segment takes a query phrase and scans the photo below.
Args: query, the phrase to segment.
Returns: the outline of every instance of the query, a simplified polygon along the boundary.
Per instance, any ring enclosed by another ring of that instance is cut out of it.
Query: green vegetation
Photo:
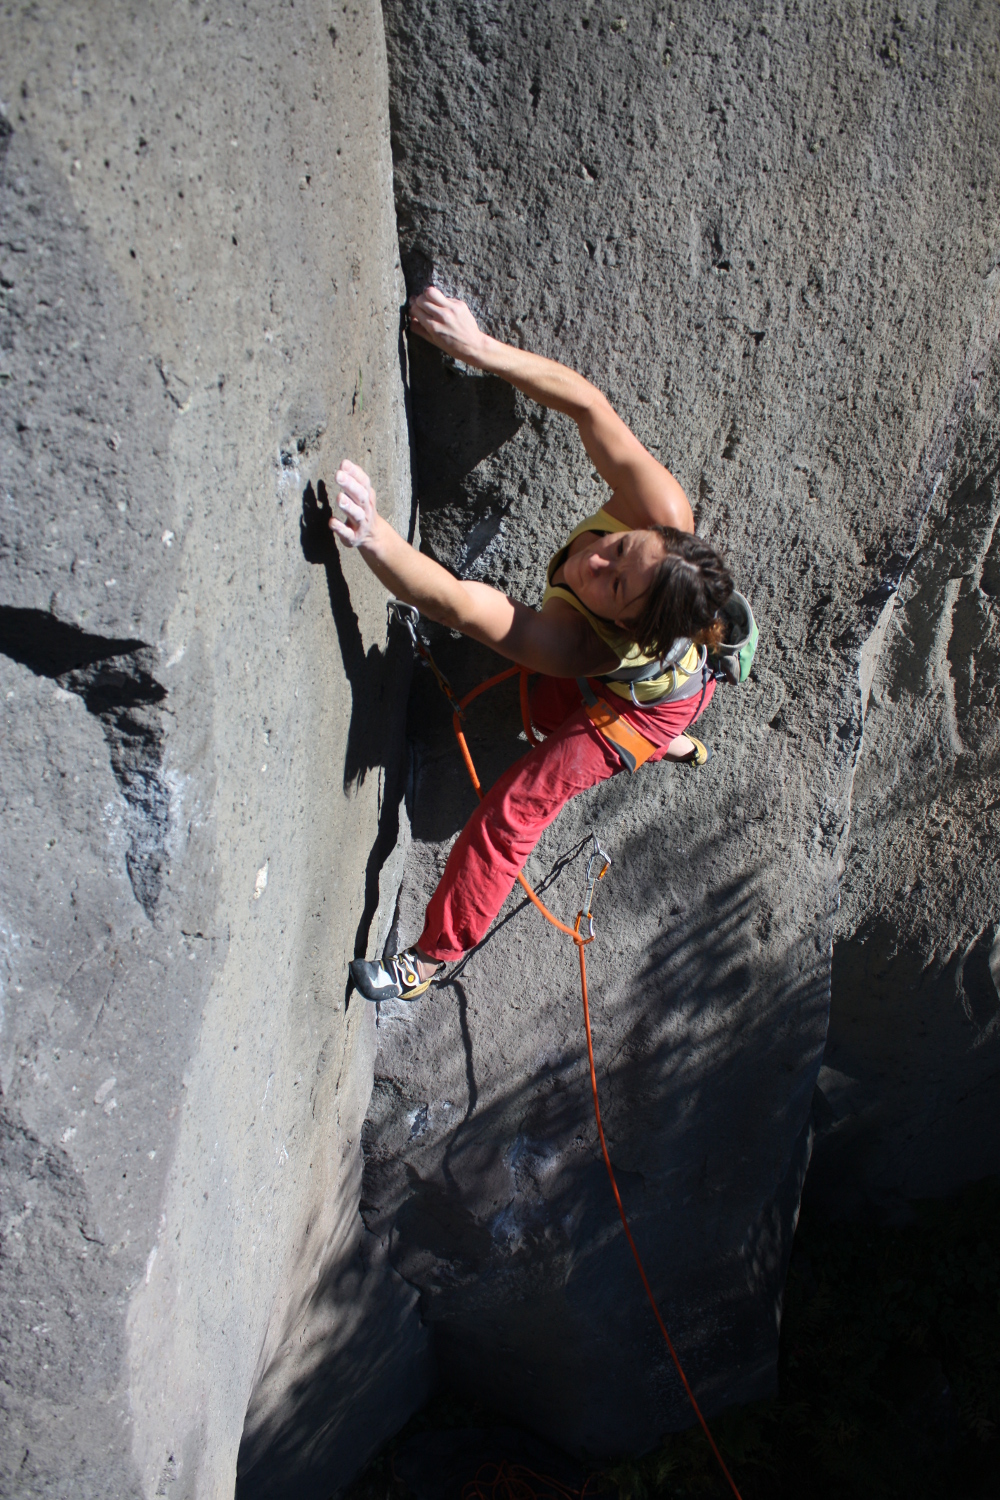
[[[918,1204],[915,1221],[901,1229],[820,1222],[804,1214],[797,1233],[785,1299],[777,1399],[723,1413],[711,1426],[745,1500],[995,1500],[1000,1494],[1000,1182],[992,1179],[971,1188],[952,1201]],[[699,1429],[668,1437],[659,1449],[641,1459],[600,1466],[586,1492],[630,1500],[708,1500],[731,1494]],[[396,1441],[421,1428],[488,1425],[487,1415],[443,1400],[434,1403]],[[387,1449],[352,1492],[353,1500],[401,1500]]]

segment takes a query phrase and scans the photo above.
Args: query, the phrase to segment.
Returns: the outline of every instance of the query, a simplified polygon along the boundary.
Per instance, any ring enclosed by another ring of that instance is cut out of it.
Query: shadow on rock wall
[[[366,1128],[362,1212],[372,1233],[389,1243],[391,1264],[421,1295],[421,1310],[447,1381],[577,1450],[612,1452],[687,1421],[690,1409],[653,1323],[625,1243],[596,1145],[574,954],[516,891],[487,939],[418,1007],[380,1006],[380,1060]],[[824,1025],[827,999],[826,957],[810,937],[762,967],[748,952],[745,932],[759,914],[763,867],[713,889],[710,900],[680,902],[630,975],[620,944],[625,906],[660,906],[658,829],[646,827],[615,844],[624,878],[601,895],[598,942],[589,950],[598,1073],[608,1142],[627,1212],[689,1375],[709,1409],[770,1391],[773,1378],[763,1349],[774,1343],[794,1210],[809,1151],[809,1110],[816,1065],[802,1058]],[[545,898],[565,918],[580,897],[582,839],[564,826],[548,840],[543,861]],[[763,1147],[769,1107],[781,1116],[770,1193],[760,1202],[742,1179],[741,1162]],[[603,790],[602,829],[615,822],[636,791],[623,777]],[[696,1219],[702,1256],[718,1265],[711,1297],[704,1297],[686,1240]],[[769,1016],[753,1004],[761,991],[797,1022],[797,1033],[776,1040]],[[693,867],[710,863],[717,847],[711,839],[684,850]],[[760,1087],[752,1099],[742,1080],[756,1067]],[[785,1080],[794,1072],[804,1080],[789,1096]],[[413,1078],[435,1080],[429,1092]],[[499,975],[508,987],[498,1002]]]
[[[159,706],[167,696],[167,689],[153,676],[157,664],[155,648],[140,640],[118,640],[95,635],[59,620],[46,611],[0,606],[0,653],[28,667],[37,676],[51,678],[64,693],[78,694],[87,710],[100,722],[110,755],[111,767],[124,800],[125,863],[133,891],[149,920],[154,918],[162,885],[170,828],[171,792],[163,768],[163,726]]]
[[[363,1230],[351,1196],[339,1216],[333,1235],[344,1247],[310,1293],[287,1338],[257,1384],[248,1411],[237,1463],[236,1500],[278,1500],[292,1492],[301,1500],[329,1500],[332,1474],[353,1474],[370,1456],[373,1432],[384,1430],[386,1408],[403,1411],[422,1404],[430,1394],[432,1367],[427,1334],[415,1313],[416,1295],[387,1265],[384,1246]]]
[[[319,480],[315,488],[309,482],[303,493],[300,534],[303,555],[309,564],[323,567],[344,670],[351,692],[351,710],[343,768],[344,794],[358,790],[371,770],[379,771],[381,794],[377,835],[367,857],[364,880],[364,906],[355,934],[354,957],[364,957],[379,899],[379,877],[399,837],[399,811],[403,793],[404,757],[396,751],[404,732],[410,653],[409,641],[402,629],[391,630],[385,650],[373,643],[365,652],[363,637],[343,571],[337,542],[329,526],[332,511],[325,481]],[[355,851],[342,851],[342,858],[353,860]]]
[[[515,389],[497,377],[466,370],[418,337],[410,340],[411,400],[416,479],[422,544],[434,557],[460,572],[467,572],[495,535],[512,499],[509,485],[502,483],[502,469],[483,463],[516,434],[525,419],[524,404]]]

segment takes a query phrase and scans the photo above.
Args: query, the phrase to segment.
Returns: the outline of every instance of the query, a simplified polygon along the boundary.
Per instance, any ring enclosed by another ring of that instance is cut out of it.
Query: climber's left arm
[[[431,558],[413,548],[377,511],[375,494],[366,473],[358,466],[345,460],[336,476],[341,489],[330,525],[344,546],[358,549],[370,569],[396,597],[415,606],[430,619],[469,636],[532,671],[567,677],[597,674],[614,669],[619,658],[597,636],[583,616],[561,601],[553,600],[540,613],[481,582],[460,580]]]

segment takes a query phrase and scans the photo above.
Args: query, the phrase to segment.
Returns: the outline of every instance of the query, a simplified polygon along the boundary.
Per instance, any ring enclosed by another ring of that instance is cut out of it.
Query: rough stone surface
[[[546,555],[604,496],[568,422],[402,338],[394,197],[407,276],[467,295],[492,331],[584,369],[678,475],[757,607],[763,640],[751,683],[718,696],[704,725],[717,757],[701,774],[654,767],[579,799],[547,834],[528,868],[557,912],[574,915],[592,827],[614,853],[589,962],[604,1116],[624,1198],[662,1307],[707,1410],[771,1389],[784,1268],[815,1127],[812,1191],[834,1212],[905,1213],[907,1199],[996,1168],[997,803],[998,37],[989,6],[713,4],[387,0],[390,73],[375,4],[8,4],[0,56],[0,661],[3,851],[0,873],[0,1493],[16,1496],[329,1496],[443,1379],[567,1448],[635,1451],[689,1418],[624,1248],[593,1137],[573,953],[515,898],[482,948],[418,1007],[348,1005],[342,980],[350,954],[413,935],[450,843],[472,806],[442,703],[423,674],[410,697],[406,817],[400,807],[407,650],[386,632],[384,596],[356,557],[337,557],[323,526],[334,464],[344,451],[370,465],[386,515],[414,535],[404,391],[408,365],[423,545],[456,569],[537,601]],[[486,782],[522,750],[513,689],[470,715],[470,742]],[[438,633],[434,649],[462,689],[496,666],[487,653]]]
[[[1000,1048],[1000,564],[1000,362],[996,354],[983,375],[898,593],[886,608],[873,670],[861,675],[867,703],[863,746],[854,781],[852,841],[836,930],[830,1027],[817,1107],[818,1141],[808,1192],[830,1212],[900,1217],[912,1198],[945,1193],[1000,1169],[1000,1139],[996,1126]]]
[[[11,1496],[231,1495],[249,1400],[258,1461],[302,1414],[301,1360],[333,1358],[345,1389],[377,1391],[326,1423],[324,1452],[350,1470],[406,1415],[393,1392],[423,1355],[419,1328],[391,1334],[414,1294],[361,1256],[359,1132],[371,1088],[374,1018],[344,1000],[345,961],[389,925],[398,875],[398,779],[406,653],[386,646],[385,601],[357,558],[336,559],[323,537],[320,484],[345,450],[371,465],[387,511],[405,532],[412,520],[399,339],[401,291],[392,205],[384,45],[377,6],[294,5],[3,5],[0,59],[0,692],[2,699],[0,1262],[0,1493]],[[356,1325],[377,1305],[388,1378],[359,1351]],[[349,107],[334,80],[349,74],[358,84]]]
[[[386,1],[396,192],[402,258],[412,291],[429,278],[469,299],[493,333],[576,365],[608,392],[627,421],[685,484],[703,532],[721,541],[760,618],[762,642],[751,684],[717,696],[704,724],[717,758],[698,776],[659,766],[580,798],[543,839],[528,869],[564,916],[578,907],[583,867],[572,855],[595,825],[615,857],[590,963],[598,1064],[612,1154],[654,1287],[707,1410],[772,1389],[783,1272],[809,1149],[811,1106],[826,1037],[832,939],[863,720],[858,665],[903,572],[996,337],[998,36],[988,7],[767,5],[528,4]],[[376,1087],[367,1124],[364,1219],[421,1298],[442,1376],[570,1448],[637,1450],[690,1418],[629,1263],[597,1154],[586,1086],[575,962],[560,938],[512,898],[497,929],[454,978],[417,1007],[382,1006]],[[604,496],[570,424],[419,348],[412,350],[417,479],[424,545],[448,564],[536,602],[548,553]],[[412,844],[400,903],[399,935],[411,940],[449,844],[471,806],[442,711],[424,681],[413,704]],[[473,746],[487,780],[518,750],[514,698],[475,711]],[[928,519],[969,572],[989,530],[986,495]],[[441,641],[442,662],[462,689],[491,669],[483,652]],[[947,784],[958,799],[965,768],[980,796],[992,766],[985,749]],[[934,585],[971,617],[984,608],[970,584],[961,598],[942,572]],[[883,782],[863,775],[874,838]],[[988,898],[951,927],[968,935],[987,919]]]

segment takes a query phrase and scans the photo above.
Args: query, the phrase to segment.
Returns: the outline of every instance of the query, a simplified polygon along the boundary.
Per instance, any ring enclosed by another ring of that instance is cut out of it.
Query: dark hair
[[[643,653],[652,657],[666,654],[677,638],[686,637],[698,644],[718,644],[725,639],[726,627],[721,612],[733,593],[734,584],[728,569],[715,548],[701,538],[668,526],[657,525],[647,528],[662,539],[666,555],[659,565],[639,616],[630,629]]]

